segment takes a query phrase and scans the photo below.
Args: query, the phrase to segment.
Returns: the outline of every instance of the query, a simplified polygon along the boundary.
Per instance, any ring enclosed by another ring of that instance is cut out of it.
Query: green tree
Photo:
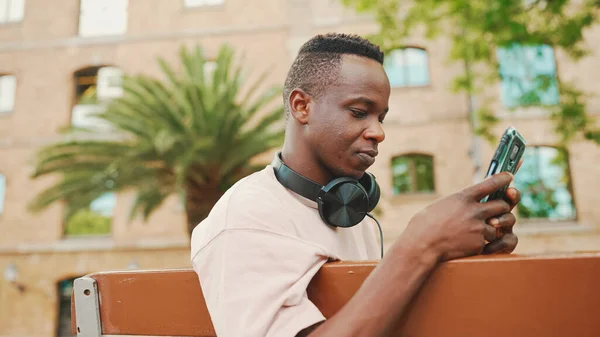
[[[260,87],[266,77],[264,73],[250,86],[242,88],[244,75],[242,67],[234,64],[234,51],[224,44],[219,51],[212,77],[205,74],[205,59],[200,47],[191,50],[181,47],[179,58],[178,71],[159,57],[158,62],[164,76],[163,80],[143,75],[125,76],[123,80],[123,96],[109,103],[97,117],[112,127],[117,139],[106,139],[106,135],[93,130],[71,130],[76,132],[71,138],[42,148],[38,151],[33,179],[54,174],[59,176],[58,182],[39,193],[29,206],[34,211],[39,211],[56,202],[63,201],[68,205],[66,217],[70,218],[79,211],[88,209],[91,202],[105,193],[129,190],[135,191],[136,197],[131,209],[130,219],[141,213],[145,220],[169,195],[178,194],[184,204],[189,232],[205,217],[224,191],[241,178],[261,168],[250,163],[253,158],[281,144],[283,140],[283,107],[273,100],[280,98],[281,88],[273,87],[261,92]]]
[[[69,235],[87,235],[110,234],[110,225],[111,221],[110,217],[104,216],[88,209],[82,209],[71,216],[65,226],[65,233]]]
[[[386,52],[403,47],[406,37],[421,29],[429,40],[443,36],[451,41],[452,47],[447,59],[450,63],[457,62],[464,66],[465,72],[454,79],[452,89],[457,92],[465,92],[470,98],[478,97],[478,105],[471,110],[472,124],[475,133],[492,141],[496,138],[489,130],[498,120],[489,107],[491,97],[484,97],[483,89],[501,79],[497,57],[498,49],[510,50],[524,46],[548,46],[561,51],[576,61],[589,54],[584,39],[584,31],[597,21],[599,4],[597,0],[523,0],[498,1],[478,0],[384,0],[380,1],[364,0],[341,0],[343,4],[360,12],[373,14],[380,30],[369,38],[381,45]],[[595,121],[586,111],[586,100],[589,94],[582,91],[574,84],[561,80],[558,76],[550,78],[545,74],[539,74],[532,81],[533,85],[522,92],[519,106],[541,106],[547,109],[555,124],[555,130],[560,137],[560,145],[565,146],[573,139],[582,138],[600,143],[600,132]],[[557,88],[560,98],[556,104],[548,104],[539,96],[553,85]]]

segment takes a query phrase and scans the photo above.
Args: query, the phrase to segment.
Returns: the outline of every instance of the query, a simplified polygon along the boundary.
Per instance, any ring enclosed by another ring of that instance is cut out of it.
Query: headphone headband
[[[322,186],[319,184],[297,173],[283,163],[281,156],[281,152],[277,152],[277,153],[271,164],[275,170],[275,174],[279,182],[287,188],[308,199],[316,201]]]

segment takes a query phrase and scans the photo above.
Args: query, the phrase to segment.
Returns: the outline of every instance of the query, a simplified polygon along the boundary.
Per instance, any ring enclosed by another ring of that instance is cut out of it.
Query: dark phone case
[[[509,127],[504,133],[501,138],[498,146],[491,161],[487,171],[486,178],[497,173],[504,172],[508,172],[515,174],[519,162],[522,157],[526,147],[526,142],[524,139],[514,127]],[[488,196],[483,199],[482,202],[503,198],[507,187],[505,187]]]

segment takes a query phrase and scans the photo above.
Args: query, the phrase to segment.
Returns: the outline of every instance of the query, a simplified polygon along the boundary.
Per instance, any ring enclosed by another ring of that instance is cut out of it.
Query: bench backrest
[[[433,273],[412,302],[407,313],[398,323],[398,336],[510,336],[514,337],[555,336],[600,336],[600,252],[555,256],[522,256],[510,255],[462,259],[441,264]],[[118,335],[183,336],[216,336],[213,328],[196,274],[191,270],[146,270],[138,271],[104,272],[91,274],[76,280],[72,303],[73,331],[82,336]],[[335,262],[326,264],[313,279],[308,290],[309,296],[326,317],[331,317],[350,299],[376,265],[372,263]]]

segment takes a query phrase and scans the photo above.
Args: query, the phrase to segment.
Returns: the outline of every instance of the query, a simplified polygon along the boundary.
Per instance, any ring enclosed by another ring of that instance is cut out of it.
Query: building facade
[[[182,207],[175,198],[169,200],[147,222],[127,220],[134,196],[130,194],[106,195],[92,203],[89,212],[78,214],[77,223],[63,221],[66,205],[57,203],[41,213],[30,213],[26,206],[52,179],[30,180],[36,150],[63,137],[61,130],[70,125],[98,126],[92,114],[102,107],[98,100],[88,101],[88,97],[111,99],[122,94],[119,80],[123,73],[161,76],[156,57],[174,62],[180,47],[200,44],[210,59],[224,42],[245,56],[244,64],[253,75],[269,70],[265,84],[281,84],[299,46],[315,34],[328,32],[373,33],[378,28],[369,16],[357,15],[334,1],[310,0],[103,0],[0,0],[0,234],[0,270],[0,336],[69,336],[69,304],[72,278],[96,271],[126,269],[189,268],[189,241]],[[450,44],[442,39],[433,42],[414,35],[405,47],[386,56],[386,66],[392,87],[390,110],[385,122],[386,140],[372,169],[383,191],[377,213],[384,230],[384,244],[387,249],[403,230],[412,215],[430,203],[473,183],[472,140],[467,97],[449,92],[450,80],[464,71],[460,65],[446,65]],[[508,125],[516,126],[529,143],[525,163],[514,182],[524,191],[524,206],[517,211],[520,243],[516,253],[537,253],[596,250],[600,247],[600,196],[596,194],[600,147],[588,142],[574,142],[565,154],[555,148],[557,138],[547,112],[519,108],[515,97],[528,83],[530,72],[559,75],[563,80],[575,81],[584,90],[599,95],[594,73],[600,74],[600,30],[597,26],[585,34],[593,53],[575,65],[564,55],[543,46],[534,49],[518,48],[498,52],[503,78],[509,79],[488,90],[498,94],[494,108],[501,121],[494,131],[499,136]],[[484,172],[495,145],[481,142],[480,156]],[[587,108],[593,116],[600,114],[600,97],[591,97]],[[551,105],[557,98],[550,87],[542,96]]]

